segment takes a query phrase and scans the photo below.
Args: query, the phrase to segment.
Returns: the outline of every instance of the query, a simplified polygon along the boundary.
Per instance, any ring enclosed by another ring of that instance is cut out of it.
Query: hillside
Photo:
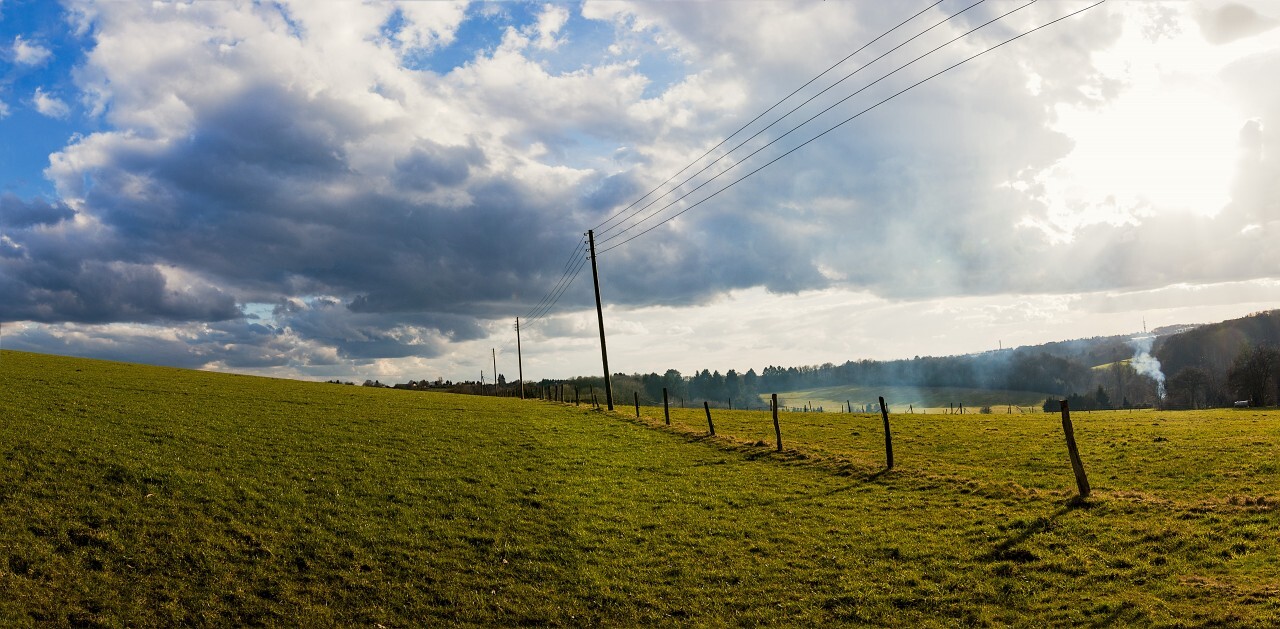
[[[1194,329],[1160,338],[1156,344],[1153,353],[1160,361],[1167,375],[1172,376],[1187,367],[1199,367],[1215,372],[1225,372],[1242,347],[1259,346],[1280,347],[1280,309],[1250,315],[1246,317],[1200,326]]]
[[[273,380],[1,351],[0,373],[0,626],[242,626],[789,625],[973,626],[1186,625],[1274,626],[1280,622],[1278,517],[1280,422],[1276,413],[1083,413],[1076,416],[1077,438],[1096,487],[1088,501],[1076,501],[1056,416],[893,415],[898,466],[885,471],[878,415],[782,414],[783,452],[775,452],[768,413],[715,411],[719,436],[708,439],[702,409],[679,409],[667,428],[657,407],[638,418],[543,402]]]

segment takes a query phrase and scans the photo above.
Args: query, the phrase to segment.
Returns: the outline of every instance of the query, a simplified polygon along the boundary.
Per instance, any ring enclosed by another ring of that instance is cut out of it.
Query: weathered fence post
[[[664,386],[663,391],[663,396],[664,416],[666,425],[670,425],[669,405],[668,396],[668,390]]]
[[[636,416],[638,419],[640,416],[640,407],[638,397],[638,392],[633,391],[635,408]]]
[[[879,397],[879,404],[883,420],[887,466],[887,469],[892,469],[894,465],[894,461],[888,410],[883,397]]]
[[[708,423],[710,436],[715,436],[714,423],[713,425],[711,413],[709,409],[709,403],[704,400],[704,408],[706,415]]]
[[[1089,496],[1090,488],[1078,451],[1067,400],[1062,400],[1060,404],[1062,417],[1062,424],[1067,443],[1069,456],[1081,499]]]
[[[732,400],[731,398],[727,398],[728,410],[732,411]]]
[[[777,395],[775,392],[772,396],[772,416],[777,442],[777,451],[781,452],[783,448],[779,422],[778,409]]]

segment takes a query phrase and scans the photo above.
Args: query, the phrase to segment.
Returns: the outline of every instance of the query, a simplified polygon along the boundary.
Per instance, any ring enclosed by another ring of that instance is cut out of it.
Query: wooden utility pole
[[[494,370],[493,372],[494,378],[495,394],[497,394],[499,385],[498,380],[498,372],[496,366],[496,349],[491,347],[491,353]]]
[[[520,395],[521,399],[525,399],[525,394],[522,367],[522,352],[520,336],[520,332],[519,317],[516,318],[515,328],[517,336],[518,364],[518,376],[520,380]]]
[[[588,230],[588,237],[591,265],[592,265],[593,281],[598,319],[604,378],[604,385],[608,410],[613,411],[614,407],[611,388],[610,375],[607,358],[606,341],[598,276],[598,272],[593,230]]]

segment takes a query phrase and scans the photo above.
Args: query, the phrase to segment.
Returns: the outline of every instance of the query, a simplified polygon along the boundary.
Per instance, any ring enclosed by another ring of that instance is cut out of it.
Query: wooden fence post
[[[1068,401],[1063,399],[1060,403],[1062,418],[1062,424],[1067,443],[1070,460],[1080,496],[1082,498],[1088,497],[1090,493],[1090,487],[1077,449],[1072,422],[1070,418]]]
[[[581,405],[580,404],[580,391],[579,387],[575,386],[574,388],[575,396],[575,406]]]
[[[709,409],[709,403],[704,400],[704,408],[706,415],[708,423],[710,436],[715,436],[714,423],[713,425],[711,413]]]
[[[640,416],[640,407],[638,397],[638,392],[633,391],[635,407],[636,417],[639,418]]]
[[[663,391],[663,396],[664,416],[666,425],[670,425],[669,405],[668,396],[668,390],[664,386]]]
[[[894,461],[889,418],[887,407],[883,397],[878,397],[880,408],[882,414],[885,438],[885,444],[887,465],[887,469],[892,469],[894,465]]]
[[[772,416],[777,442],[777,451],[781,452],[783,448],[779,422],[777,394],[775,392],[772,396]]]

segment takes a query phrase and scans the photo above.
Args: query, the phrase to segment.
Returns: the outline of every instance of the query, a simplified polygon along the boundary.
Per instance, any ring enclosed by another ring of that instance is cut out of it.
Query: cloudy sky
[[[514,318],[524,317],[525,374],[532,378],[598,373],[599,351],[584,232],[596,229],[611,369],[622,372],[746,368],[970,352],[1174,324],[1217,321],[1280,305],[1280,7],[1273,1],[1110,2],[973,0],[505,3],[385,2],[116,2],[0,0],[0,318],[4,348],[299,378],[470,379],[492,375],[490,348],[498,348],[499,372],[515,377]]]

